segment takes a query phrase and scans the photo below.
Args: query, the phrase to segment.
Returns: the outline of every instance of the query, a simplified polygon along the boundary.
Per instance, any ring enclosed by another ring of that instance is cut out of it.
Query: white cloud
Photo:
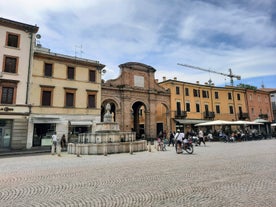
[[[233,0],[225,2],[212,0],[208,1],[176,0],[167,1],[147,0],[134,1],[122,0],[83,0],[79,1],[71,0],[62,0],[34,1],[11,0],[0,2],[0,12],[3,17],[30,24],[37,24],[40,28],[39,32],[42,36],[40,41],[44,47],[50,47],[52,51],[69,55],[76,55],[94,60],[98,60],[107,66],[107,72],[103,79],[116,78],[119,73],[118,65],[127,62],[141,62],[152,66],[157,69],[156,76],[160,81],[164,75],[170,78],[176,77],[180,80],[194,82],[198,80],[204,82],[215,75],[177,66],[178,62],[215,70],[221,72],[228,73],[228,69],[232,68],[233,72],[245,78],[267,75],[275,75],[276,59],[276,37],[275,20],[272,16],[274,5],[273,1],[260,1],[254,0],[244,3]],[[216,84],[225,83],[224,76],[215,76]],[[80,50],[79,45],[82,45],[82,54]]]

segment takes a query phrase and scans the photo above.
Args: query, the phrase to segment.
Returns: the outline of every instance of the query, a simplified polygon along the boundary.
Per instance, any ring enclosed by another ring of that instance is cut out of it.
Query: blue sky
[[[204,83],[210,79],[218,86],[230,85],[229,77],[184,67],[176,64],[181,63],[191,65],[227,74],[230,67],[234,74],[242,76],[240,81],[234,79],[234,85],[241,83],[252,85],[259,88],[263,83],[266,88],[276,88],[276,0],[230,0],[226,1],[216,0],[77,0],[30,0],[26,1],[18,0],[0,1],[0,13],[1,17],[39,26],[39,34],[43,37],[38,41],[45,47],[50,48],[52,52],[81,57],[99,61],[106,66],[106,72],[103,77],[104,80],[117,78],[120,71],[118,65],[128,62],[140,62],[151,66],[156,69],[155,77],[161,81],[165,77],[172,80],[175,76],[179,80],[193,83],[197,81]]]

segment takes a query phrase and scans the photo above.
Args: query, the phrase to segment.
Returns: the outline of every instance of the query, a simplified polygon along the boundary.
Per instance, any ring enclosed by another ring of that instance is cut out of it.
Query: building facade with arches
[[[168,132],[170,130],[170,92],[159,86],[154,76],[156,71],[153,67],[137,62],[128,62],[123,64],[119,65],[120,70],[120,74],[118,78],[109,80],[103,83],[102,84],[102,110],[101,115],[103,120],[104,109],[108,102],[111,106],[111,110],[113,121],[118,122],[121,131],[136,131],[137,139],[141,138],[150,139],[155,138],[161,132]]]

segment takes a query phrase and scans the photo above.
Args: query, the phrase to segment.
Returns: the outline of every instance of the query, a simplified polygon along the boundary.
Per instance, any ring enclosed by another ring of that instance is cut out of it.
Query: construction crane
[[[229,70],[229,74],[227,74],[219,72],[213,70],[207,69],[202,68],[190,65],[177,63],[177,65],[183,66],[186,67],[200,70],[212,73],[214,73],[229,77],[230,78],[230,82],[233,87],[233,82],[234,84],[233,78],[237,78],[237,80],[241,80],[241,76],[237,75],[234,75],[232,72],[231,67]]]

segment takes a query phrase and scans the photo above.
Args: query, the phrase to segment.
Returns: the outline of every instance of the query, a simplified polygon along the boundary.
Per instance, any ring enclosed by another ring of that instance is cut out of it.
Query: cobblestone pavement
[[[38,155],[4,158],[0,159],[0,207],[35,206],[69,206],[132,206],[204,206],[213,207],[226,206],[267,207],[271,206],[276,207],[276,139],[237,143],[207,143],[207,146],[195,147],[194,154],[176,154],[173,147],[167,147],[167,151],[138,152],[133,154],[115,154],[104,156],[87,155],[79,157],[63,153],[61,157],[49,155]]]

